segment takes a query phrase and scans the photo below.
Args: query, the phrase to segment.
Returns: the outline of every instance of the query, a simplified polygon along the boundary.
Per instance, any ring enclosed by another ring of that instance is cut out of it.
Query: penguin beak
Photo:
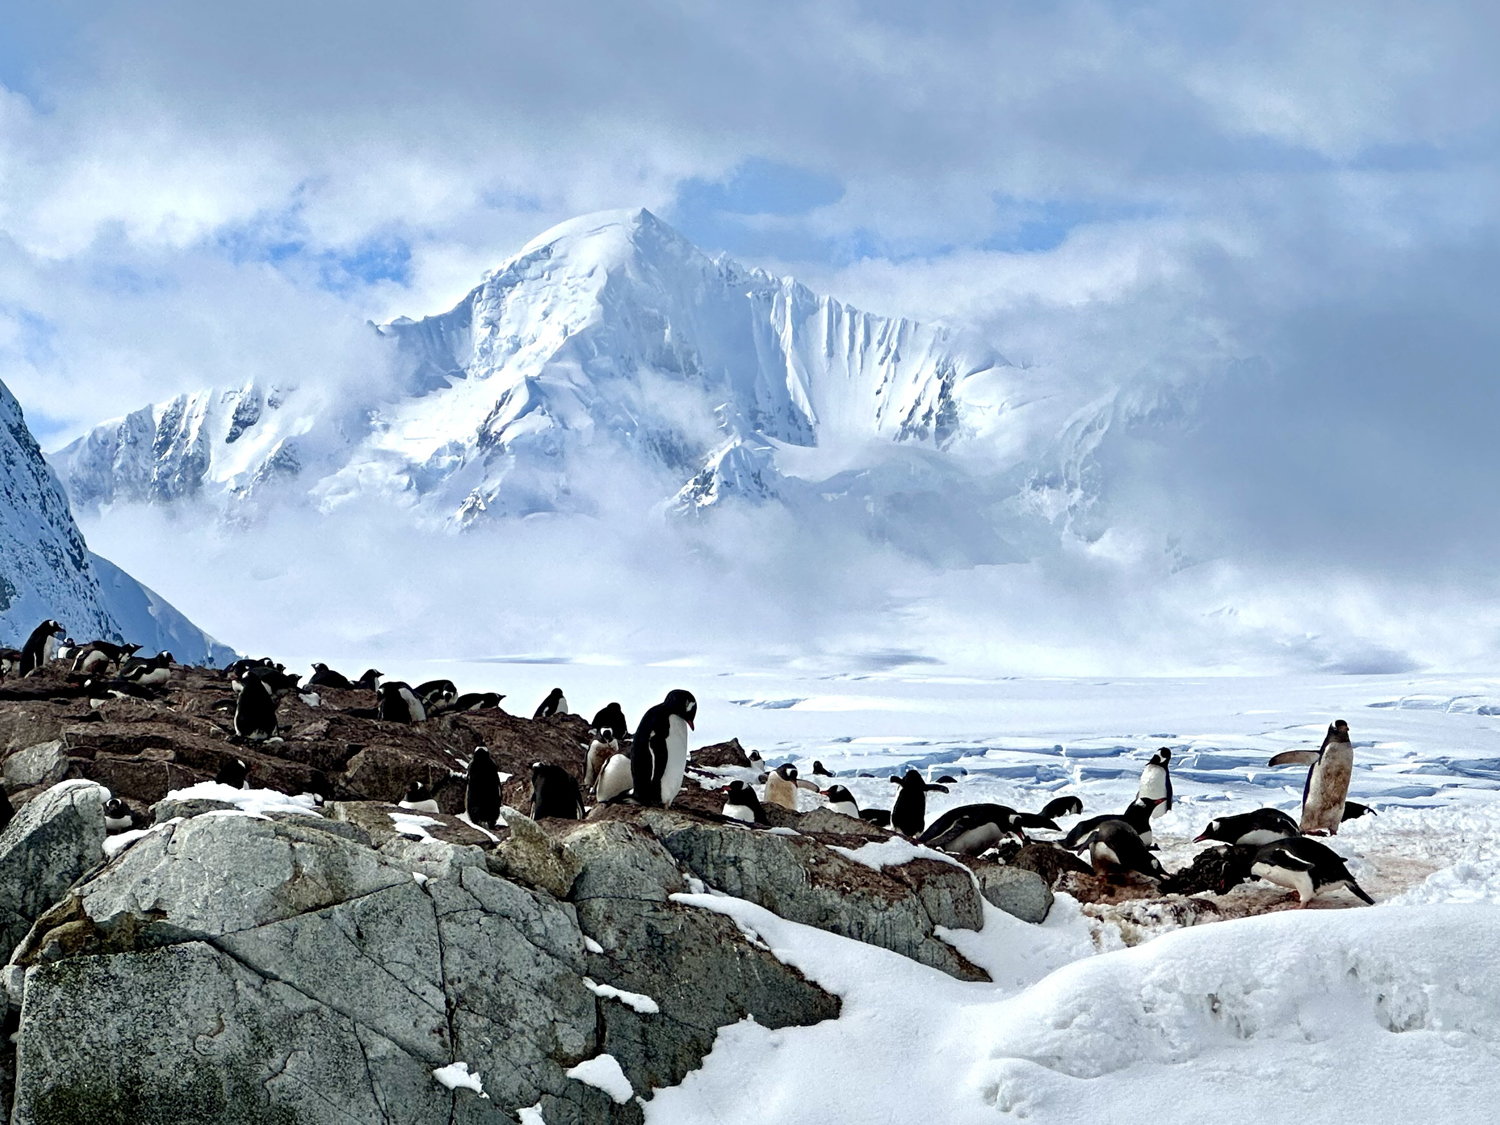
[[[695,723],[693,717],[689,716],[686,717],[686,721],[690,728],[691,729],[695,730]]]
[[[1194,838],[1193,843],[1202,842],[1206,841],[1209,837],[1205,834],[1201,834]]]

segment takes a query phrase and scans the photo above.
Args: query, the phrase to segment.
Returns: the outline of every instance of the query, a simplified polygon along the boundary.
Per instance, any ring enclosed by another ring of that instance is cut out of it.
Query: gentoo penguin
[[[1340,822],[1358,818],[1365,815],[1377,815],[1377,811],[1373,807],[1356,802],[1346,801]]]
[[[1171,757],[1171,749],[1162,746],[1152,757],[1141,773],[1137,797],[1152,799],[1161,798],[1161,802],[1154,806],[1152,817],[1161,816],[1172,808],[1173,796],[1169,765]]]
[[[758,750],[752,749],[748,755],[748,760],[751,768],[759,770],[763,765],[763,760],[762,756]]]
[[[144,687],[160,686],[169,682],[174,658],[170,652],[164,651],[152,657],[144,659],[133,658],[126,661],[120,672],[120,679]]]
[[[1286,813],[1273,808],[1263,808],[1254,811],[1212,820],[1194,842],[1214,840],[1234,845],[1259,847],[1274,841],[1299,835],[1297,823]]]
[[[794,765],[788,763],[780,766],[768,774],[765,786],[765,803],[779,806],[794,812],[797,810],[798,771]]]
[[[353,686],[360,689],[377,690],[384,674],[378,670],[371,668],[365,671]]]
[[[493,692],[482,692],[478,693],[464,693],[455,699],[448,710],[461,713],[492,709],[499,709],[501,700],[506,696]]]
[[[812,767],[812,777],[815,782],[821,782],[826,779],[830,780],[836,776],[833,772],[827,769],[820,760],[815,760]]]
[[[493,828],[498,821],[501,802],[501,786],[498,770],[486,747],[480,746],[474,751],[468,770],[466,798],[466,812],[472,823]]]
[[[249,770],[247,764],[241,759],[230,759],[222,765],[216,774],[214,781],[218,784],[222,784],[237,789],[245,789]]]
[[[534,721],[549,717],[556,714],[569,714],[567,701],[561,688],[553,689],[537,708],[533,717]]]
[[[70,662],[80,646],[70,636],[66,636],[58,644],[54,656],[55,660]]]
[[[925,781],[915,769],[909,769],[902,777],[890,777],[890,782],[901,787],[891,812],[891,826],[904,835],[914,837],[920,834],[925,826],[925,812],[926,792],[931,791],[949,792],[943,784],[932,784]]]
[[[74,673],[86,675],[99,675],[105,672],[112,661],[109,655],[92,643],[80,648],[73,654],[72,669]]]
[[[455,685],[451,680],[437,679],[423,683],[414,688],[414,693],[422,703],[427,714],[431,715],[447,709],[457,700],[459,694]]]
[[[26,675],[54,659],[58,646],[58,638],[65,634],[64,626],[56,620],[47,619],[35,628],[23,646],[19,674]]]
[[[1303,807],[1299,827],[1303,834],[1336,834],[1341,821],[1352,774],[1353,750],[1346,721],[1338,720],[1329,726],[1319,752],[1291,751],[1277,755],[1270,760],[1270,765],[1311,763],[1304,789]]]
[[[598,804],[607,803],[622,795],[630,793],[634,783],[631,757],[623,753],[615,753],[608,758],[601,770],[595,784],[595,799]]]
[[[1016,810],[999,804],[972,804],[948,810],[942,814],[918,836],[918,842],[948,851],[972,855],[977,855],[987,850],[1009,834],[1025,838],[1017,821]]]
[[[413,781],[408,786],[403,797],[398,803],[399,807],[410,811],[437,816],[440,812],[438,803],[427,786],[419,781]]]
[[[634,736],[631,753],[634,797],[638,803],[650,806],[669,806],[681,787],[686,767],[688,731],[694,728],[697,708],[695,696],[683,689],[673,689],[663,700],[645,713]]]
[[[1114,818],[1106,820],[1091,831],[1086,839],[1095,873],[1106,877],[1112,883],[1120,872],[1133,871],[1153,879],[1163,879],[1167,874],[1158,861],[1149,851],[1138,833],[1124,820]]]
[[[723,811],[725,817],[738,820],[746,823],[761,824],[767,823],[764,809],[753,788],[742,781],[735,781],[730,784]]]
[[[1297,836],[1266,844],[1257,852],[1251,870],[1255,876],[1296,892],[1302,907],[1325,888],[1343,885],[1368,904],[1375,902],[1357,883],[1340,856],[1326,845],[1305,836]]]
[[[1131,826],[1148,849],[1154,847],[1154,836],[1150,824],[1154,810],[1165,798],[1146,798],[1138,796],[1122,814],[1106,814],[1088,818],[1074,825],[1063,840],[1062,847],[1069,850],[1078,850],[1083,847],[1087,835],[1101,824],[1109,820],[1120,819]]]
[[[1052,819],[1064,816],[1079,815],[1083,812],[1083,807],[1080,797],[1069,795],[1055,798],[1047,803],[1041,811],[1041,816]]]
[[[827,808],[831,811],[858,819],[860,815],[860,810],[851,792],[845,787],[841,785],[834,785],[820,792],[827,798]]]
[[[107,832],[119,832],[131,829],[134,823],[132,813],[124,801],[117,797],[113,797],[103,805],[104,821]]]
[[[598,733],[591,742],[586,757],[584,784],[584,790],[592,790],[601,776],[605,765],[611,757],[619,752],[618,741],[609,730]]]
[[[311,665],[314,671],[307,681],[307,687],[319,687],[349,690],[354,686],[345,676],[338,672],[329,668],[326,664],[316,662]]]
[[[8,825],[15,815],[15,811],[4,788],[0,786],[0,832]]]
[[[236,702],[233,724],[234,733],[243,738],[262,740],[275,736],[277,725],[277,701],[270,688],[252,670],[244,670],[237,681],[240,689]]]
[[[409,685],[401,681],[388,681],[377,687],[377,713],[381,720],[408,724],[424,722],[427,716],[426,710]]]
[[[945,785],[954,785],[958,784],[958,778],[954,776],[945,774],[937,778],[937,783]]]
[[[891,814],[890,810],[867,808],[859,810],[860,819],[881,828],[889,828],[891,824]]]
[[[629,728],[621,705],[617,702],[611,702],[597,712],[590,725],[591,729],[596,735],[609,737],[617,742],[629,736]]]
[[[585,816],[583,800],[577,783],[571,774],[558,765],[535,761],[532,765],[532,795],[531,816],[533,820],[548,818],[579,820]]]

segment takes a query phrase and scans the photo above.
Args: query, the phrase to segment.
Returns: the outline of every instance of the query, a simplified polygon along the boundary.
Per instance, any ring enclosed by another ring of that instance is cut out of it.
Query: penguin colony
[[[1168,878],[1157,856],[1152,822],[1173,807],[1170,747],[1161,747],[1145,763],[1136,796],[1124,810],[1085,816],[1078,796],[1058,796],[1036,814],[993,803],[963,804],[927,820],[927,795],[961,784],[949,774],[932,783],[914,768],[889,779],[896,789],[891,809],[860,808],[852,792],[820,761],[813,762],[810,782],[788,761],[760,774],[761,792],[743,779],[724,788],[723,818],[752,828],[768,826],[768,806],[796,813],[804,790],[821,797],[823,807],[951,853],[978,857],[1012,843],[1032,842],[1027,832],[1055,832],[1054,846],[1086,856],[1096,875],[1110,881]],[[1319,750],[1293,750],[1273,757],[1269,766],[1307,765],[1300,817],[1267,807],[1211,819],[1194,842],[1216,844],[1240,877],[1261,879],[1294,892],[1301,907],[1338,886],[1371,903],[1339,855],[1315,837],[1336,835],[1342,821],[1375,811],[1348,798],[1354,750],[1345,720],[1330,724]],[[539,761],[532,764],[530,814],[534,818],[583,819],[594,805],[621,804],[669,808],[680,792],[687,772],[689,731],[694,730],[698,704],[691,692],[677,688],[644,713],[632,734],[618,701],[599,708],[591,721],[582,784],[562,765]],[[293,690],[312,702],[318,689],[374,692],[374,716],[387,723],[423,724],[443,714],[499,709],[504,696],[494,692],[462,693],[446,678],[418,684],[387,680],[373,667],[354,680],[318,662],[305,682],[271,659],[241,659],[222,672],[233,690],[233,733],[242,742],[276,741],[278,703]],[[0,649],[0,678],[30,676],[62,660],[70,677],[100,695],[156,697],[172,679],[171,653],[140,658],[139,646],[99,640],[77,645],[58,621],[49,619],[35,628],[21,650]],[[466,770],[465,816],[474,824],[492,830],[502,823],[502,776],[486,747],[476,748]],[[413,779],[398,804],[404,809],[433,816],[442,810],[427,783]],[[538,723],[570,713],[562,687],[552,689],[532,713]],[[239,789],[249,784],[249,769],[242,759],[225,759],[214,780]],[[114,798],[105,807],[106,825],[111,832],[132,829],[136,816],[124,802]],[[0,789],[0,829],[13,814],[7,795]],[[751,768],[762,769],[760,754],[750,753]],[[1064,831],[1059,819],[1079,817]]]

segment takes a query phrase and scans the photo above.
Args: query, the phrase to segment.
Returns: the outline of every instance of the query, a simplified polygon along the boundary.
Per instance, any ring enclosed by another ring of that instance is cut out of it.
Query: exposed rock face
[[[103,806],[109,795],[95,783],[73,780],[54,787],[23,808],[0,835],[0,939],[8,951],[24,937],[37,917],[59,900],[70,885],[101,860],[105,831]]]
[[[1028,869],[1002,865],[985,864],[976,868],[975,872],[983,897],[996,907],[1024,921],[1038,923],[1044,921],[1054,901],[1052,889],[1040,875]]]

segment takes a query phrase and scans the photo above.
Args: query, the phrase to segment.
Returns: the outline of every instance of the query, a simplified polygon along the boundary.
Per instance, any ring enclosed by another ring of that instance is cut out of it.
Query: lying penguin
[[[1088,818],[1077,823],[1069,831],[1062,842],[1064,849],[1079,850],[1090,833],[1106,821],[1121,820],[1130,826],[1137,834],[1147,849],[1154,847],[1154,836],[1150,824],[1155,809],[1163,802],[1165,798],[1150,798],[1138,796],[1122,814],[1106,814]]]
[[[723,811],[724,817],[750,824],[766,824],[767,820],[762,806],[752,787],[742,781],[735,781],[730,784]]]
[[[1253,811],[1212,820],[1194,840],[1195,843],[1212,840],[1240,846],[1263,846],[1276,840],[1301,835],[1297,823],[1286,813],[1274,808],[1263,808]]]
[[[1330,848],[1318,841],[1305,836],[1297,836],[1266,844],[1257,852],[1251,867],[1252,875],[1297,892],[1300,907],[1304,907],[1323,890],[1343,885],[1367,904],[1374,905],[1374,901],[1358,884],[1340,856]]]
[[[1167,874],[1157,859],[1150,852],[1139,834],[1130,824],[1118,818],[1108,818],[1092,829],[1084,839],[1095,874],[1114,882],[1124,873],[1134,872],[1155,880],[1165,879]]]
[[[978,856],[1011,834],[1025,841],[1025,827],[1061,830],[1050,818],[1022,812],[1001,804],[972,804],[951,809],[943,813],[919,835],[918,842],[948,851]]]

